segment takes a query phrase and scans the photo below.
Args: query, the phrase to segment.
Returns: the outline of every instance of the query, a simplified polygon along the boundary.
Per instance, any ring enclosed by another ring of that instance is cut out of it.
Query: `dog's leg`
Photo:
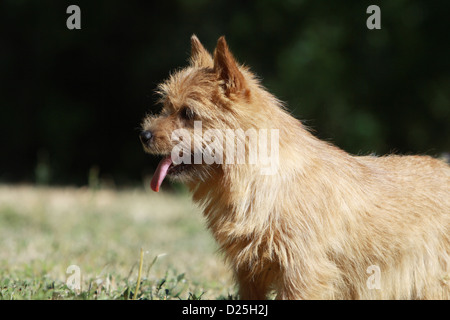
[[[255,275],[250,276],[248,270],[238,270],[235,274],[236,279],[239,285],[239,291],[240,299],[247,300],[263,300],[267,298],[267,295],[270,284],[269,277],[265,276],[265,273],[261,274]]]
[[[322,300],[337,299],[335,285],[341,281],[339,270],[331,264],[327,263],[321,263],[317,262],[311,264],[311,267],[304,266],[302,269],[294,268],[286,268],[280,275],[279,280],[275,282],[275,288],[277,293],[276,300]]]
[[[264,289],[260,287],[258,283],[254,282],[247,281],[243,282],[239,282],[239,291],[240,299],[245,300],[262,300],[266,299],[266,294]]]

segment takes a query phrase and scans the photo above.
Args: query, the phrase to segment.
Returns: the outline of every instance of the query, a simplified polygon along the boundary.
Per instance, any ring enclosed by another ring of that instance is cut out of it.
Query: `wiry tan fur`
[[[442,161],[426,156],[353,156],[328,143],[315,138],[301,123],[284,110],[282,104],[262,87],[251,71],[237,63],[229,50],[224,37],[219,38],[213,57],[206,51],[197,38],[193,35],[190,66],[174,74],[159,88],[164,108],[161,116],[144,118],[143,129],[153,131],[153,143],[144,147],[150,153],[169,154],[174,144],[170,139],[172,130],[180,127],[192,129],[192,123],[179,118],[179,111],[187,106],[195,112],[196,120],[201,120],[204,128],[279,129],[279,169],[275,175],[260,175],[258,165],[243,164],[227,165],[194,165],[195,169],[185,180],[193,194],[193,199],[202,206],[208,225],[234,272],[243,299],[264,299],[271,290],[275,290],[277,299],[450,299],[450,167]],[[380,271],[380,289],[370,288],[367,283],[371,275],[367,269],[371,266],[378,266]]]

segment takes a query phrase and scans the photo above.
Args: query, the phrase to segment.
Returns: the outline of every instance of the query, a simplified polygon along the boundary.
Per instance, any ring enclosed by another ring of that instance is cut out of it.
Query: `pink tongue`
[[[168,156],[160,161],[152,179],[151,182],[150,186],[153,191],[158,192],[162,182],[167,174],[168,169],[169,167],[172,163],[171,156]]]

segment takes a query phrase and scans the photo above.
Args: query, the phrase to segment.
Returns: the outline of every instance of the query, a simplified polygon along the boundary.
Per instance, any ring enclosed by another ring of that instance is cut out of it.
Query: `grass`
[[[192,204],[189,195],[156,194],[144,189],[126,190],[112,190],[81,188],[58,188],[0,185],[0,299],[226,299],[236,297],[235,289],[232,284],[229,270],[224,266],[223,261],[211,236],[205,228],[201,212]],[[76,274],[68,267],[74,265],[79,271],[79,289],[74,289],[71,285]]]

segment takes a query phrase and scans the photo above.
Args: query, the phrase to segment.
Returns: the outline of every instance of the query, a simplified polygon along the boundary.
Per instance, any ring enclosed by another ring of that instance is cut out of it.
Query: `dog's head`
[[[151,183],[152,190],[158,191],[163,180],[167,175],[182,182],[189,182],[204,181],[213,174],[220,171],[227,155],[224,147],[227,143],[225,135],[235,130],[244,130],[255,127],[255,114],[259,114],[262,110],[256,110],[260,104],[254,101],[254,92],[259,90],[259,84],[251,72],[245,67],[238,64],[229,49],[224,37],[219,38],[213,56],[206,50],[195,35],[191,39],[191,54],[189,66],[174,73],[164,82],[158,86],[157,92],[160,96],[162,111],[156,116],[150,115],[144,118],[141,127],[140,139],[146,152],[152,154],[162,156]],[[240,135],[235,139],[244,143],[245,136]],[[266,114],[263,118],[270,119],[270,115]]]

